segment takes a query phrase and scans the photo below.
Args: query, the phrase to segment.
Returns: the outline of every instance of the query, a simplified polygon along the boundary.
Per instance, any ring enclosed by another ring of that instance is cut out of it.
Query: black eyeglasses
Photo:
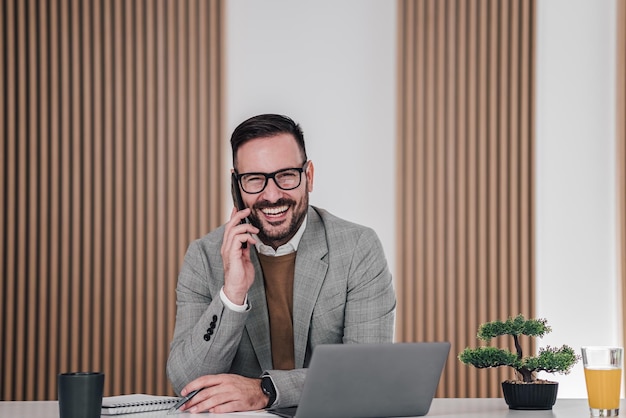
[[[243,191],[249,194],[257,194],[262,192],[266,187],[269,179],[273,179],[278,188],[285,190],[291,190],[300,186],[302,173],[306,170],[308,161],[306,161],[301,168],[288,168],[279,170],[272,173],[258,173],[256,172],[239,174],[235,171],[236,176],[241,186]]]

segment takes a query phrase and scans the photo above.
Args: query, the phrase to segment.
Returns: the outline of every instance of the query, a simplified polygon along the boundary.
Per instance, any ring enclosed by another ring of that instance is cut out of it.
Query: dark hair
[[[291,134],[295,139],[304,157],[303,164],[307,159],[303,133],[301,127],[290,118],[284,115],[272,114],[262,114],[250,118],[243,122],[235,128],[230,139],[232,151],[233,167],[236,167],[236,154],[239,147],[249,140],[260,138],[265,138],[275,136],[281,134]]]

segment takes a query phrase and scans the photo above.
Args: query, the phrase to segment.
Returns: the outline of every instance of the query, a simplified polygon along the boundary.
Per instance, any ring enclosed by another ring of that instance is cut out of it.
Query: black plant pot
[[[504,398],[510,409],[521,410],[551,410],[556,401],[558,388],[558,382],[524,383],[512,383],[504,380],[502,387]]]

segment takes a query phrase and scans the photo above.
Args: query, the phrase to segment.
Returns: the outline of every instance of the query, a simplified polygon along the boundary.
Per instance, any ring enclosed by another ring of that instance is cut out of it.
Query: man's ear
[[[313,191],[314,175],[314,168],[313,161],[309,160],[305,171],[307,186],[308,193]]]

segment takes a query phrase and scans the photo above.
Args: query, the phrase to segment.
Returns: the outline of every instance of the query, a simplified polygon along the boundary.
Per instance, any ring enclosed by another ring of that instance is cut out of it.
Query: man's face
[[[251,209],[250,222],[260,230],[258,235],[264,244],[271,246],[275,249],[289,241],[294,235],[302,224],[308,208],[308,193],[313,189],[313,164],[309,162],[298,187],[291,190],[283,190],[278,187],[273,179],[268,179],[265,189],[257,194],[249,194],[242,190],[242,197],[245,205]],[[237,170],[239,174],[255,172],[260,173],[272,173],[282,169],[302,167],[305,161],[293,136],[289,134],[280,134],[274,137],[253,139],[247,142],[237,150]]]

